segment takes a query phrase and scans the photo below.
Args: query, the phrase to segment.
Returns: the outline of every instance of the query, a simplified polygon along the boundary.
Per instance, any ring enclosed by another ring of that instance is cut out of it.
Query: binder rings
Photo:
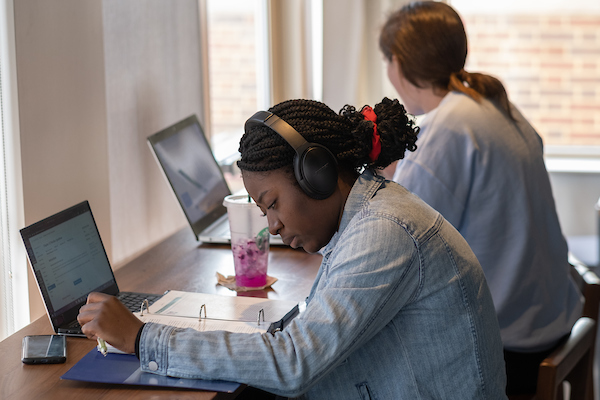
[[[298,302],[250,297],[228,296],[177,291],[169,291],[149,307],[143,303],[140,312],[135,315],[144,322],[153,322],[185,328],[192,328],[202,331],[223,330],[241,333],[267,332],[272,333],[280,329],[299,312]]]

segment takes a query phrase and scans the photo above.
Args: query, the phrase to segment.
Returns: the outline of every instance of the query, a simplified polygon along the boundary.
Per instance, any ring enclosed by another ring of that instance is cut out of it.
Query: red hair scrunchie
[[[374,127],[373,128],[372,145],[372,149],[369,154],[369,159],[370,157],[371,162],[375,162],[378,158],[381,152],[381,145],[380,136],[377,130],[377,126],[376,121],[377,117],[373,109],[369,106],[365,106],[361,111],[365,119],[373,122]]]

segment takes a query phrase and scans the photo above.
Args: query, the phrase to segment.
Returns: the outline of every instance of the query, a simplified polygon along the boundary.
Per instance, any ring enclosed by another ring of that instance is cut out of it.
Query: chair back
[[[593,369],[598,321],[600,306],[600,279],[596,273],[573,255],[569,254],[570,271],[584,298],[584,306],[582,315],[575,324],[566,340],[540,363],[536,395],[522,395],[510,396],[510,400],[563,400],[563,381],[569,382],[571,387],[570,400],[595,400],[594,393]]]
[[[600,279],[594,271],[574,256],[570,254],[569,257],[569,261],[571,265],[571,274],[578,285],[584,297],[584,307],[582,316],[585,316],[591,318],[597,322],[598,321],[600,306]]]
[[[593,332],[594,336],[594,340],[592,344],[592,368],[587,372],[588,376],[588,391],[585,400],[595,400],[595,391],[598,391],[594,384],[593,361],[596,350],[596,342],[600,305],[600,279],[594,269],[591,269],[570,252],[569,254],[569,261],[571,265],[571,273],[573,278],[577,284],[584,298],[584,304],[582,316],[590,318],[597,322]]]
[[[563,381],[570,382],[571,391],[570,400],[584,400],[589,399],[591,385],[596,327],[596,321],[587,317],[581,317],[574,325],[568,338],[540,364],[536,395],[535,400],[563,400]]]

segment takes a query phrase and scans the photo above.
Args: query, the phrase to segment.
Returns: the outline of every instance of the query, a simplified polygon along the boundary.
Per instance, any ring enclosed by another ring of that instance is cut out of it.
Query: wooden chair
[[[564,399],[563,388],[563,382],[568,381],[571,387],[570,400],[594,400],[594,390],[593,369],[600,302],[600,280],[596,273],[570,253],[571,273],[580,290],[584,297],[584,305],[582,316],[576,323],[566,341],[545,359],[540,365],[537,387],[537,392],[535,396],[511,396],[509,400],[560,400]]]
[[[569,261],[572,267],[571,272],[574,279],[584,296],[584,306],[582,316],[592,318],[596,323],[594,330],[594,338],[597,337],[598,322],[600,307],[600,279],[596,273],[572,254],[569,254]],[[596,350],[596,344],[594,339],[592,346],[592,367],[588,372],[588,393],[584,400],[595,400],[595,395],[594,379],[593,364],[593,360]]]
[[[594,347],[596,327],[596,322],[589,317],[581,317],[575,324],[567,340],[545,359],[540,364],[536,395],[534,400],[563,400],[563,381],[569,382],[571,387],[570,400],[588,400],[591,386],[592,372],[594,355],[593,351]]]
[[[588,317],[598,321],[600,306],[600,279],[596,273],[573,255],[569,253],[569,261],[572,267],[571,269],[572,275],[584,296],[585,300],[583,312],[582,316]]]

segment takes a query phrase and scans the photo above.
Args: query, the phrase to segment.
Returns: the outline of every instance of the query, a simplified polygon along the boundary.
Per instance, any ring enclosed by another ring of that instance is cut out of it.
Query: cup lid
[[[256,208],[256,204],[250,195],[229,195],[224,198],[223,205],[226,207],[234,205],[235,207],[246,206]]]

